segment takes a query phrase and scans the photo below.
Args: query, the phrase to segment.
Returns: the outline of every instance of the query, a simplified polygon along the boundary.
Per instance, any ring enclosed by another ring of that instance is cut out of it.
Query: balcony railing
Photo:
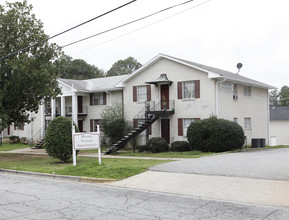
[[[84,106],[81,108],[78,107],[78,115],[87,115],[87,106]],[[72,107],[70,106],[66,106],[65,109],[65,115],[72,115]]]

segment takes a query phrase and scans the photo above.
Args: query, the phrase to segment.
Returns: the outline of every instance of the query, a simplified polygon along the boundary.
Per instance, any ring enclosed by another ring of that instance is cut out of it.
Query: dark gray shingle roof
[[[270,107],[270,120],[289,120],[289,106],[277,106],[275,107]]]

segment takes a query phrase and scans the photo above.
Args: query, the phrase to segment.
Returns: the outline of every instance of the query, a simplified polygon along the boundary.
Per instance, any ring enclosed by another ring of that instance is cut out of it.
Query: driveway
[[[260,179],[275,180],[289,180],[289,148],[281,148],[279,149],[271,149],[251,151],[236,153],[223,154],[195,159],[191,159],[163,164],[162,164],[153,167],[149,170],[156,171],[175,173],[197,174],[202,175],[210,175],[219,176],[236,177]]]
[[[207,198],[220,200],[263,205],[284,206],[289,208],[289,149],[268,149],[235,153],[228,153],[205,157],[197,159],[190,159],[158,165],[151,168],[150,171],[110,184],[114,186],[177,194],[182,195],[200,198]],[[289,219],[288,216],[283,219]]]

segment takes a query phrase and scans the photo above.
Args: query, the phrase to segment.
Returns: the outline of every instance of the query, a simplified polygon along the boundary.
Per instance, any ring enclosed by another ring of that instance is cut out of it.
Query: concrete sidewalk
[[[176,194],[187,196],[191,196],[206,199],[214,199],[235,202],[249,203],[254,204],[276,206],[282,206],[289,207],[289,181],[281,181],[257,179],[230,177],[220,176],[202,175],[178,173],[173,173],[153,171],[147,171],[147,172],[116,182],[107,185],[136,189]]]

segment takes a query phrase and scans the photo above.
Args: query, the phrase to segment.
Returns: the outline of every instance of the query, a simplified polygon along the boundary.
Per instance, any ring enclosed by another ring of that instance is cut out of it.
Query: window
[[[238,118],[236,116],[234,119],[233,117],[233,121],[237,123],[238,123]]]
[[[14,125],[14,130],[24,130],[24,124],[17,124],[19,125]]]
[[[186,99],[195,98],[195,82],[193,81],[186,81],[188,82],[183,82],[183,98]]]
[[[244,129],[247,130],[251,130],[251,118],[244,118]]]
[[[141,86],[133,86],[133,102],[140,102],[151,101],[151,85],[145,85]]]
[[[137,89],[137,101],[140,102],[145,102],[147,99],[147,86],[138,86]]]
[[[251,96],[251,87],[249,86],[244,86],[244,95],[247,96]]]
[[[93,132],[97,132],[97,125],[101,126],[100,127],[100,131],[102,131],[102,129],[101,120],[99,119],[91,119],[90,122],[90,131]]]
[[[179,118],[178,121],[178,135],[181,136],[186,136],[187,134],[187,130],[191,123],[195,121],[200,120],[200,118]]]
[[[200,98],[200,80],[190,80],[192,81],[188,81],[178,82],[177,87],[177,93],[178,99],[189,99]]]
[[[102,93],[94,93],[90,95],[90,104],[93,105],[106,105],[106,93],[104,92],[100,92]]]
[[[183,132],[184,136],[187,136],[187,130],[191,123],[195,121],[195,119],[191,118],[184,118],[183,121]]]

